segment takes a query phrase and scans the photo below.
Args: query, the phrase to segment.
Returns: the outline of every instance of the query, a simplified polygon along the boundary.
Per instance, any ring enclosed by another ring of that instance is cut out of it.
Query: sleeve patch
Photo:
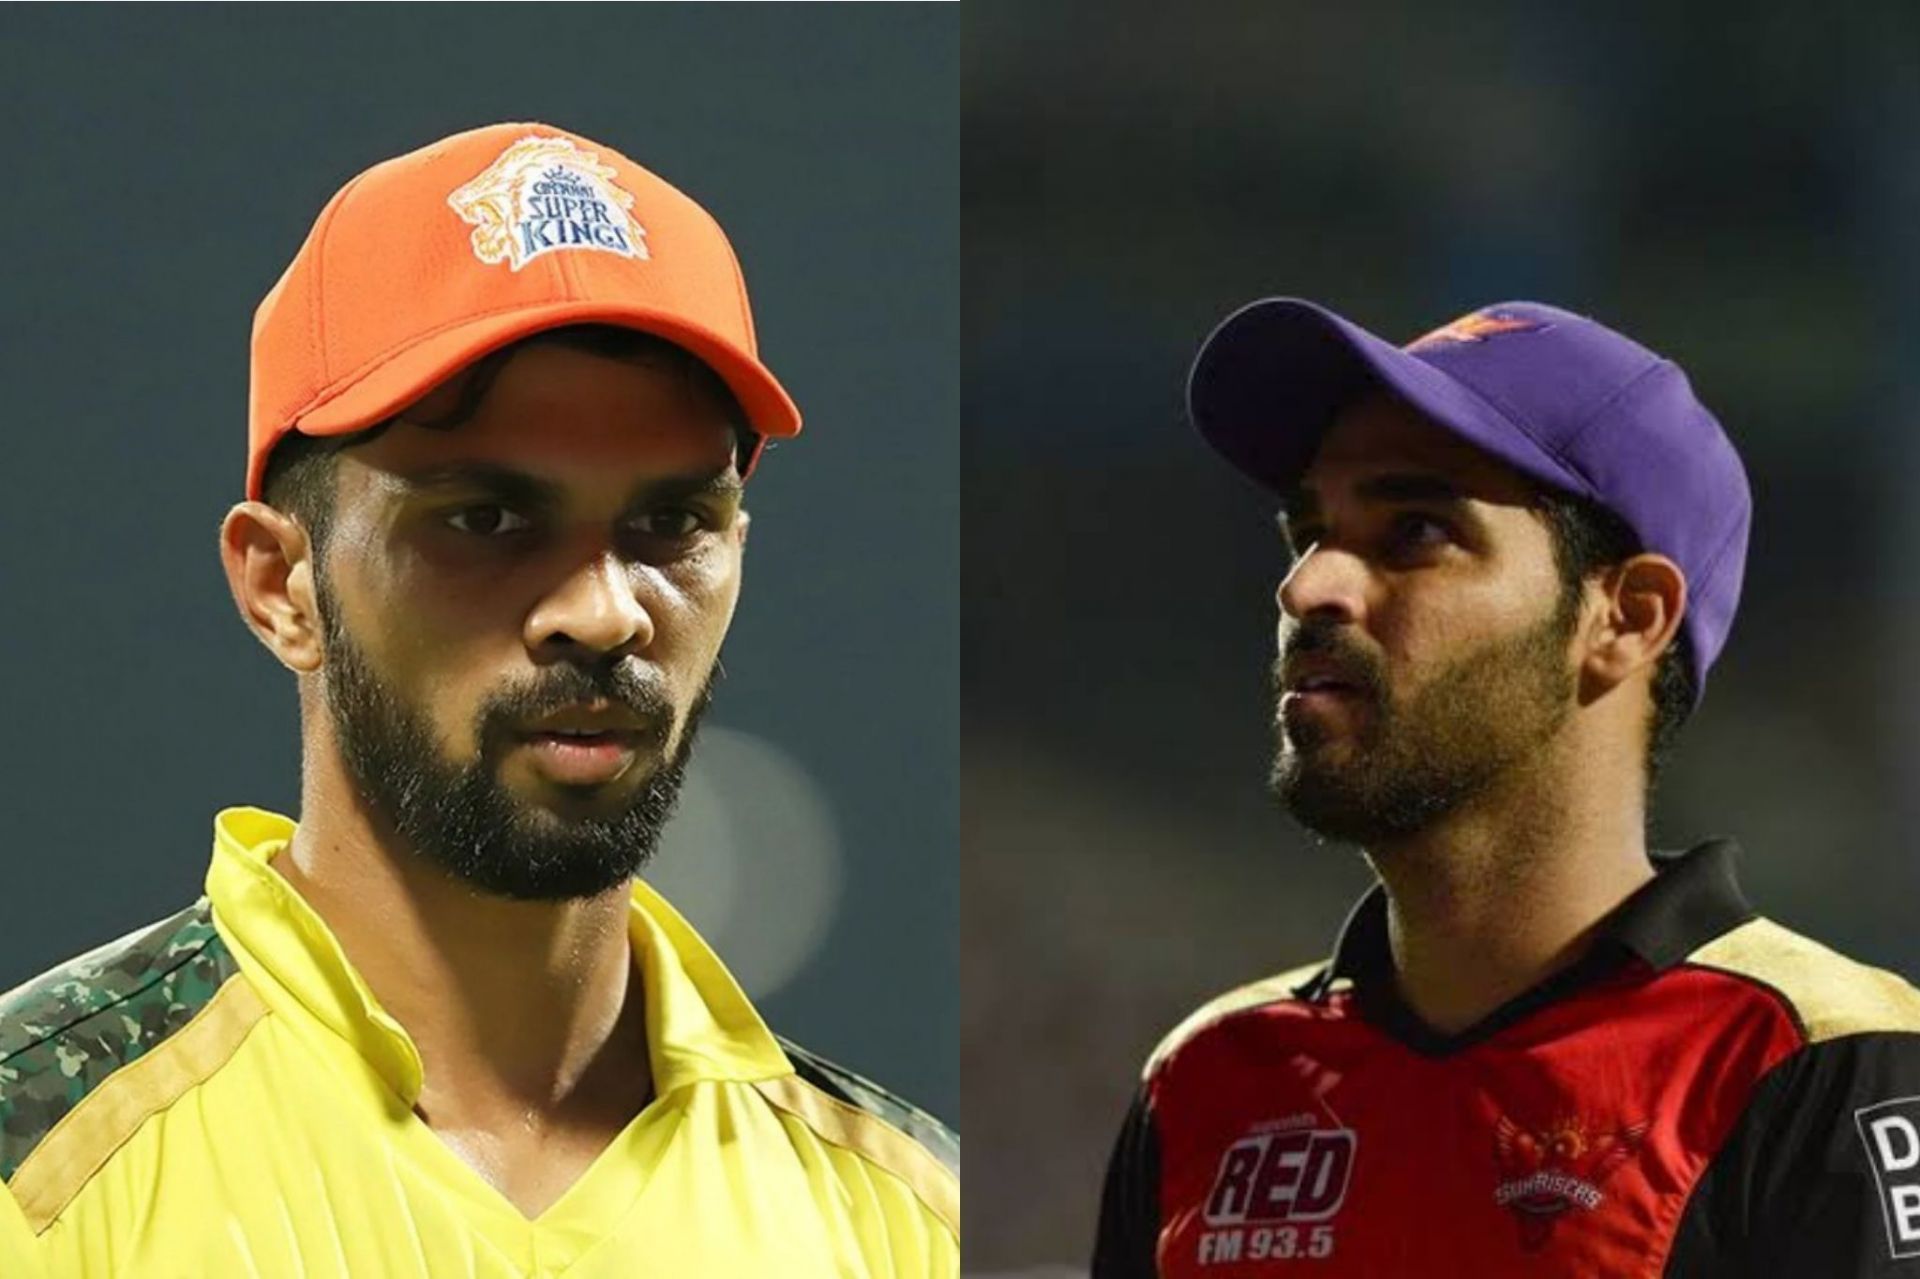
[[[1855,1110],[1855,1123],[1877,1186],[1891,1255],[1895,1260],[1920,1256],[1920,1095],[1890,1100]]]

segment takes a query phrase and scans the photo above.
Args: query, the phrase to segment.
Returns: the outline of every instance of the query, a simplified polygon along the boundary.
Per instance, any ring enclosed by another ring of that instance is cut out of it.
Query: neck
[[[1445,1034],[1461,1031],[1585,954],[1599,921],[1653,877],[1644,838],[1644,797],[1636,779],[1604,778],[1592,765],[1593,754],[1560,742],[1525,770],[1414,836],[1369,848],[1369,858],[1385,886],[1389,904],[1389,933],[1400,996],[1424,1022]]]
[[[564,1117],[581,1110],[637,1112],[649,1087],[643,1001],[633,975],[626,888],[568,902],[521,902],[483,895],[421,859],[365,808],[342,776],[309,761],[299,828],[290,848],[272,863],[323,918],[384,1009],[404,1026],[422,1057],[425,1084],[418,1108],[433,1122],[466,1123],[487,1112]]]

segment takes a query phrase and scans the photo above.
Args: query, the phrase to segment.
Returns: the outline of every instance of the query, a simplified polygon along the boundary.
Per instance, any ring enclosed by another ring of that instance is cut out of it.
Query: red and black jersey
[[[1402,1276],[1807,1277],[1920,1276],[1920,992],[1893,975],[1858,964],[1754,914],[1735,885],[1731,844],[1718,840],[1661,862],[1658,877],[1609,916],[1585,957],[1458,1036],[1434,1033],[1396,998],[1382,890],[1374,888],[1350,915],[1331,962],[1248,986],[1209,1004],[1175,1030],[1151,1057],[1107,1173],[1093,1279],[1395,1279]]]

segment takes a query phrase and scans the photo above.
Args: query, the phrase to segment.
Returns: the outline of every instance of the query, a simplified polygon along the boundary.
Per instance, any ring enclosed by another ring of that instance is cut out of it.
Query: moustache
[[[637,662],[623,662],[616,665],[593,667],[558,664],[533,679],[502,688],[487,698],[478,716],[483,740],[500,741],[510,737],[520,725],[584,703],[605,703],[625,708],[657,735],[663,736],[675,717],[676,707],[660,680],[644,675]]]
[[[1371,700],[1383,700],[1387,691],[1386,677],[1380,659],[1350,639],[1342,625],[1316,620],[1293,624],[1283,632],[1277,657],[1272,668],[1272,679],[1276,697],[1284,691],[1285,673],[1291,664],[1307,656],[1319,657],[1328,674],[1354,687],[1358,695]]]

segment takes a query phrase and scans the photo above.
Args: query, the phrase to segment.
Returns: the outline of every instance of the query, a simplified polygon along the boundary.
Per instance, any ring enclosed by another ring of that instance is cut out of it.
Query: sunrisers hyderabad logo
[[[1557,1222],[1568,1212],[1595,1210],[1606,1198],[1601,1188],[1616,1171],[1639,1151],[1650,1124],[1643,1122],[1603,1129],[1593,1129],[1568,1116],[1539,1131],[1527,1131],[1503,1115],[1496,1120],[1495,1157],[1501,1179],[1495,1190],[1495,1202],[1515,1214],[1523,1247],[1532,1252],[1548,1243]]]
[[[630,213],[635,197],[614,183],[616,171],[566,138],[531,135],[511,144],[486,170],[448,196],[448,205],[474,228],[470,238],[474,253],[483,264],[509,263],[513,272],[546,253],[567,249],[597,250],[647,260],[646,232]]]

